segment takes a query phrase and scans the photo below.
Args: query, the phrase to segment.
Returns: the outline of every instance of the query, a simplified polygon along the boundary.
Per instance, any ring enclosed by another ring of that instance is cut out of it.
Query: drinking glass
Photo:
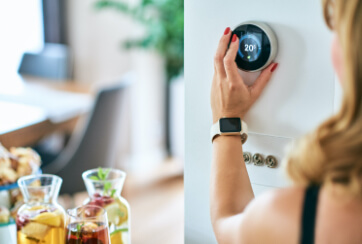
[[[85,205],[80,207],[68,210],[66,218],[66,234],[65,238],[66,240],[66,244],[110,244],[109,233],[107,215],[106,211],[101,207],[93,205]]]

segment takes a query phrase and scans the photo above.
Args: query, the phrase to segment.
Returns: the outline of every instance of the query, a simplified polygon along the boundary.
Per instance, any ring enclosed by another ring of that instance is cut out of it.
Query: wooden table
[[[82,94],[93,95],[92,87],[88,85],[81,85],[71,81],[61,82],[48,81],[48,80],[26,77],[25,79],[18,81],[10,87],[6,84],[0,82],[0,142],[6,147],[17,146],[25,146],[32,145],[51,133],[60,131],[63,132],[71,133],[77,123],[89,110],[74,114],[63,119],[61,118],[52,119],[42,105],[38,97],[33,98],[38,99],[36,105],[24,101],[22,94],[27,94],[39,90],[52,92],[57,91],[73,92],[71,94]],[[63,102],[59,100],[59,105]],[[46,97],[43,102],[46,103]],[[68,106],[66,109],[72,109]],[[62,95],[57,93],[53,94]]]

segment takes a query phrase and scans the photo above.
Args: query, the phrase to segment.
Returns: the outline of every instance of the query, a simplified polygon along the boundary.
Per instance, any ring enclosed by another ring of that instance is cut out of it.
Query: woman
[[[286,168],[288,174],[295,184],[294,187],[269,192],[255,199],[245,165],[243,161],[242,143],[239,136],[218,136],[213,141],[213,156],[211,182],[211,218],[216,238],[220,244],[227,243],[275,243],[279,244],[304,243],[362,243],[362,47],[362,0],[323,0],[326,23],[335,33],[332,44],[332,61],[344,92],[343,103],[339,112],[321,125],[316,130],[302,138],[286,159]],[[262,72],[252,87],[247,87],[239,75],[234,61],[238,48],[238,38],[227,28],[220,41],[215,57],[215,68],[211,96],[211,104],[214,123],[223,117],[238,117],[242,119],[264,89],[278,64],[274,63]]]

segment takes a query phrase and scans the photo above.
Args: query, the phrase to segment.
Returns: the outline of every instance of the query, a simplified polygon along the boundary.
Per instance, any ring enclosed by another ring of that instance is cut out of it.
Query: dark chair
[[[116,86],[101,90],[98,94],[92,111],[88,123],[83,131],[71,137],[70,141],[64,149],[54,161],[43,167],[43,173],[55,174],[63,178],[63,183],[61,189],[61,193],[66,193],[71,194],[85,190],[85,188],[81,174],[85,171],[89,169],[101,167],[112,167],[115,161],[116,154],[117,154],[120,124],[121,104],[127,88],[131,82],[130,77]]]
[[[18,72],[22,75],[27,75],[45,78],[57,80],[65,80],[71,78],[71,63],[70,52],[69,48],[65,45],[61,44],[49,43],[45,43],[43,50],[39,53],[24,53],[21,61],[19,67]]]

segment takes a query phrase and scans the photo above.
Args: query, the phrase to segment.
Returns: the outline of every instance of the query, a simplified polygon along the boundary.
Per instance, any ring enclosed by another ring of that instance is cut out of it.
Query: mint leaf
[[[104,194],[107,194],[111,188],[112,186],[111,182],[107,181],[106,180],[110,171],[110,169],[104,169],[100,167],[98,169],[98,178],[100,181],[104,181]]]
[[[78,223],[76,227],[77,228],[77,232],[80,232],[81,228],[81,225]]]
[[[97,180],[98,182],[99,178],[96,176],[90,176],[89,179],[93,180]]]
[[[112,189],[111,191],[111,195],[109,196],[113,197],[116,192],[116,189]]]
[[[106,193],[110,190],[112,186],[111,182],[105,182],[104,186],[104,190]]]
[[[110,171],[110,169],[106,169],[104,172],[104,180],[106,180]]]
[[[80,224],[78,222],[76,227],[77,229],[76,237],[79,238],[80,238],[81,230],[84,225],[84,223]]]
[[[104,180],[104,175],[103,170],[100,166],[98,169],[98,176],[99,180]]]
[[[99,180],[106,180],[108,175],[110,171],[110,169],[106,169],[104,170],[103,168],[99,167],[98,170],[98,176]]]

